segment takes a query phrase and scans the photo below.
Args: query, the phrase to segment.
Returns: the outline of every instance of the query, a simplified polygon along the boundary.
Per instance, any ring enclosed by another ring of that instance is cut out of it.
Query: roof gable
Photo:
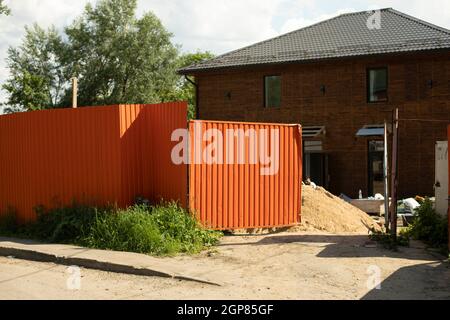
[[[445,49],[450,49],[450,30],[439,27],[392,9],[381,9],[381,29],[368,29],[367,22],[373,11],[367,11],[345,14],[336,17],[250,46],[230,52],[212,59],[180,70],[181,73],[188,73],[205,70],[252,65],[307,61],[334,58],[393,53]]]

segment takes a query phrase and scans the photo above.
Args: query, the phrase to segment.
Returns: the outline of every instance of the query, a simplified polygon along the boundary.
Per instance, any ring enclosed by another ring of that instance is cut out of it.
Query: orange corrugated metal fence
[[[114,204],[124,207],[132,204],[138,195],[157,203],[161,199],[179,201],[183,207],[189,206],[205,226],[216,229],[264,228],[294,225],[300,222],[302,166],[302,143],[300,125],[294,125],[203,121],[192,121],[189,126],[189,164],[183,163],[176,165],[172,158],[173,147],[180,144],[172,141],[173,131],[179,129],[187,129],[187,103],[168,103],[152,105],[122,105],[73,109],[56,109],[0,116],[0,215],[10,207],[16,211],[21,222],[35,219],[34,207],[41,205],[50,208],[69,204],[73,202],[98,206]],[[189,195],[188,190],[188,170],[189,174]]]
[[[68,204],[74,201],[96,205],[115,204],[122,206],[131,205],[137,195],[156,201],[162,198],[169,200],[177,200],[186,206],[187,180],[187,166],[176,166],[170,161],[171,135],[173,130],[186,127],[186,103],[168,103],[155,105],[122,105],[73,109],[60,109],[21,113],[0,116],[0,214],[10,207],[16,210],[22,222],[35,219],[34,207],[40,205],[51,207]]]
[[[189,126],[190,136],[189,197],[190,208],[205,226],[215,229],[265,228],[294,225],[300,222],[302,169],[302,146],[301,129],[299,125],[224,122],[212,121],[192,121]],[[277,152],[279,160],[272,173],[263,171],[274,164]],[[262,155],[272,155],[272,161],[266,161]],[[243,142],[239,144],[239,137]]]

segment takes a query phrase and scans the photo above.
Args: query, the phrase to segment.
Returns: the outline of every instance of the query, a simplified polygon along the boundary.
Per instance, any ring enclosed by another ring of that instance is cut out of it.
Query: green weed
[[[68,243],[92,248],[134,252],[160,256],[182,253],[193,254],[217,243],[222,235],[221,233],[204,229],[192,215],[175,203],[166,203],[156,206],[137,205],[124,210],[113,208],[100,208],[78,205],[47,210],[42,207],[36,208],[37,218],[35,222],[18,227],[15,223],[15,215],[2,215],[0,222],[0,235],[30,238],[55,243]]]

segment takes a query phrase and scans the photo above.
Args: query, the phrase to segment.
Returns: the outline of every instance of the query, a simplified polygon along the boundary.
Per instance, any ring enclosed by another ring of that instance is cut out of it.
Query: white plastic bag
[[[403,200],[403,203],[406,209],[409,209],[413,214],[417,208],[421,206],[420,205],[415,199],[411,198]]]

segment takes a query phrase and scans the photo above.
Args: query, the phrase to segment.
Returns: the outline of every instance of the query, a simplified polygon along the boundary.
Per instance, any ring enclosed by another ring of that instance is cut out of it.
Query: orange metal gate
[[[297,125],[203,121],[192,121],[189,126],[190,136],[189,197],[190,208],[202,223],[209,228],[223,230],[231,229],[266,228],[295,225],[300,222],[302,169],[302,148],[301,127]],[[274,163],[276,158],[278,153],[278,163]]]

